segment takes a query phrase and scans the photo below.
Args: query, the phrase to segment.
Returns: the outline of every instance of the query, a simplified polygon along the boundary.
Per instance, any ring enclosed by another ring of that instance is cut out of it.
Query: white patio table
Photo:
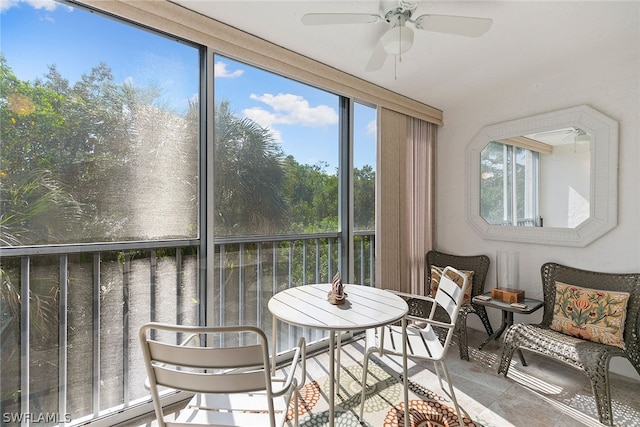
[[[403,319],[408,311],[407,303],[400,297],[390,292],[380,289],[361,285],[345,284],[346,300],[343,305],[332,305],[327,300],[327,295],[331,288],[331,283],[306,285],[290,288],[277,293],[269,300],[268,307],[273,316],[273,343],[272,348],[275,361],[276,351],[277,328],[276,319],[292,325],[329,331],[329,347],[331,364],[329,372],[330,379],[329,402],[329,426],[334,427],[335,409],[335,380],[336,376],[335,365],[340,363],[339,354],[337,361],[335,355],[335,336],[338,331],[358,331],[383,326]]]

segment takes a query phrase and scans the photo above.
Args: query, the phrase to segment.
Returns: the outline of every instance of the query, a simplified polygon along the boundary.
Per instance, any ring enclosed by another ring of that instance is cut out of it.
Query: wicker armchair
[[[425,277],[427,286],[426,293],[428,294],[431,281],[431,266],[443,267],[450,266],[456,269],[461,270],[473,271],[471,298],[484,292],[484,286],[490,263],[489,257],[485,255],[467,256],[452,255],[433,250],[426,253],[426,262]],[[460,358],[464,360],[469,360],[466,325],[467,314],[474,313],[479,316],[489,336],[494,333],[488,317],[485,307],[473,304],[469,304],[462,307],[459,312],[454,333],[458,337]],[[421,307],[421,302],[409,302],[410,314],[422,315],[430,313],[428,307]],[[448,315],[442,310],[436,310],[436,319],[448,321]]]
[[[498,372],[507,376],[513,354],[516,349],[523,348],[560,361],[585,373],[590,379],[600,422],[609,425],[613,425],[613,418],[608,373],[609,362],[612,357],[619,356],[627,358],[640,374],[640,273],[624,274],[601,273],[573,268],[554,263],[546,263],[541,268],[544,302],[544,312],[542,322],[536,325],[518,324],[511,327],[505,336],[503,351]],[[624,337],[625,349],[581,339],[558,332],[549,328],[553,318],[557,281],[593,289],[628,292],[630,296],[627,305],[627,312],[624,328]]]

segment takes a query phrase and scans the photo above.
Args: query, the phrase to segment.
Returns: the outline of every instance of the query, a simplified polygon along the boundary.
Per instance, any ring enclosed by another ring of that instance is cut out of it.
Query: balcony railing
[[[297,236],[218,239],[214,248],[214,270],[209,280],[213,292],[202,292],[200,274],[206,263],[200,258],[198,241],[183,241],[47,247],[3,251],[0,263],[2,278],[2,309],[0,321],[2,346],[0,370],[2,424],[7,425],[28,425],[37,420],[38,425],[79,424],[127,410],[150,400],[144,385],[145,374],[138,343],[138,328],[148,321],[195,324],[205,316],[216,325],[249,324],[260,326],[271,336],[272,320],[266,307],[268,299],[279,290],[308,283],[329,281],[338,268],[341,252],[339,234],[326,233]],[[374,232],[362,232],[354,235],[354,260],[355,282],[366,285],[374,283]],[[304,334],[311,343],[324,337],[316,332],[280,324],[277,344],[279,351],[286,351]]]
[[[542,218],[539,217],[538,219],[534,218],[521,218],[516,220],[516,226],[521,227],[541,227]],[[511,222],[513,221],[506,220],[504,221],[494,222],[490,222],[491,225],[511,226],[515,225]]]

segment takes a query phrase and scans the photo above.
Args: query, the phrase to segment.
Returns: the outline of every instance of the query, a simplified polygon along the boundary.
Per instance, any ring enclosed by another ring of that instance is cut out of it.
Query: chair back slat
[[[464,295],[464,291],[469,285],[467,277],[454,268],[447,266],[443,272],[435,297],[436,303],[444,309],[447,313],[449,315],[450,323],[455,324],[457,317]],[[457,276],[463,285],[461,287],[449,277],[451,275]]]
[[[180,366],[196,368],[201,368],[222,369],[236,367],[247,367],[262,366],[264,362],[262,345],[254,345],[238,347],[221,348],[203,347],[190,347],[167,344],[156,341],[149,340],[148,343],[151,359],[156,362]]]
[[[157,385],[187,391],[205,393],[241,393],[265,390],[267,385],[266,376],[269,372],[263,370],[244,373],[226,373],[222,374],[191,372],[166,368],[165,366],[155,366],[154,369],[155,378]]]

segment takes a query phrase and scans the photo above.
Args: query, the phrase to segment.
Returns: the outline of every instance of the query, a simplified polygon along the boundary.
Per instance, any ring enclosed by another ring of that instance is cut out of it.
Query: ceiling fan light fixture
[[[402,25],[397,25],[386,32],[381,38],[385,51],[389,54],[393,54],[398,55],[403,53],[410,49],[413,43],[414,35],[412,29]]]
[[[587,143],[591,141],[591,138],[589,134],[583,132],[583,133],[580,134],[574,137],[574,142],[577,143]]]

